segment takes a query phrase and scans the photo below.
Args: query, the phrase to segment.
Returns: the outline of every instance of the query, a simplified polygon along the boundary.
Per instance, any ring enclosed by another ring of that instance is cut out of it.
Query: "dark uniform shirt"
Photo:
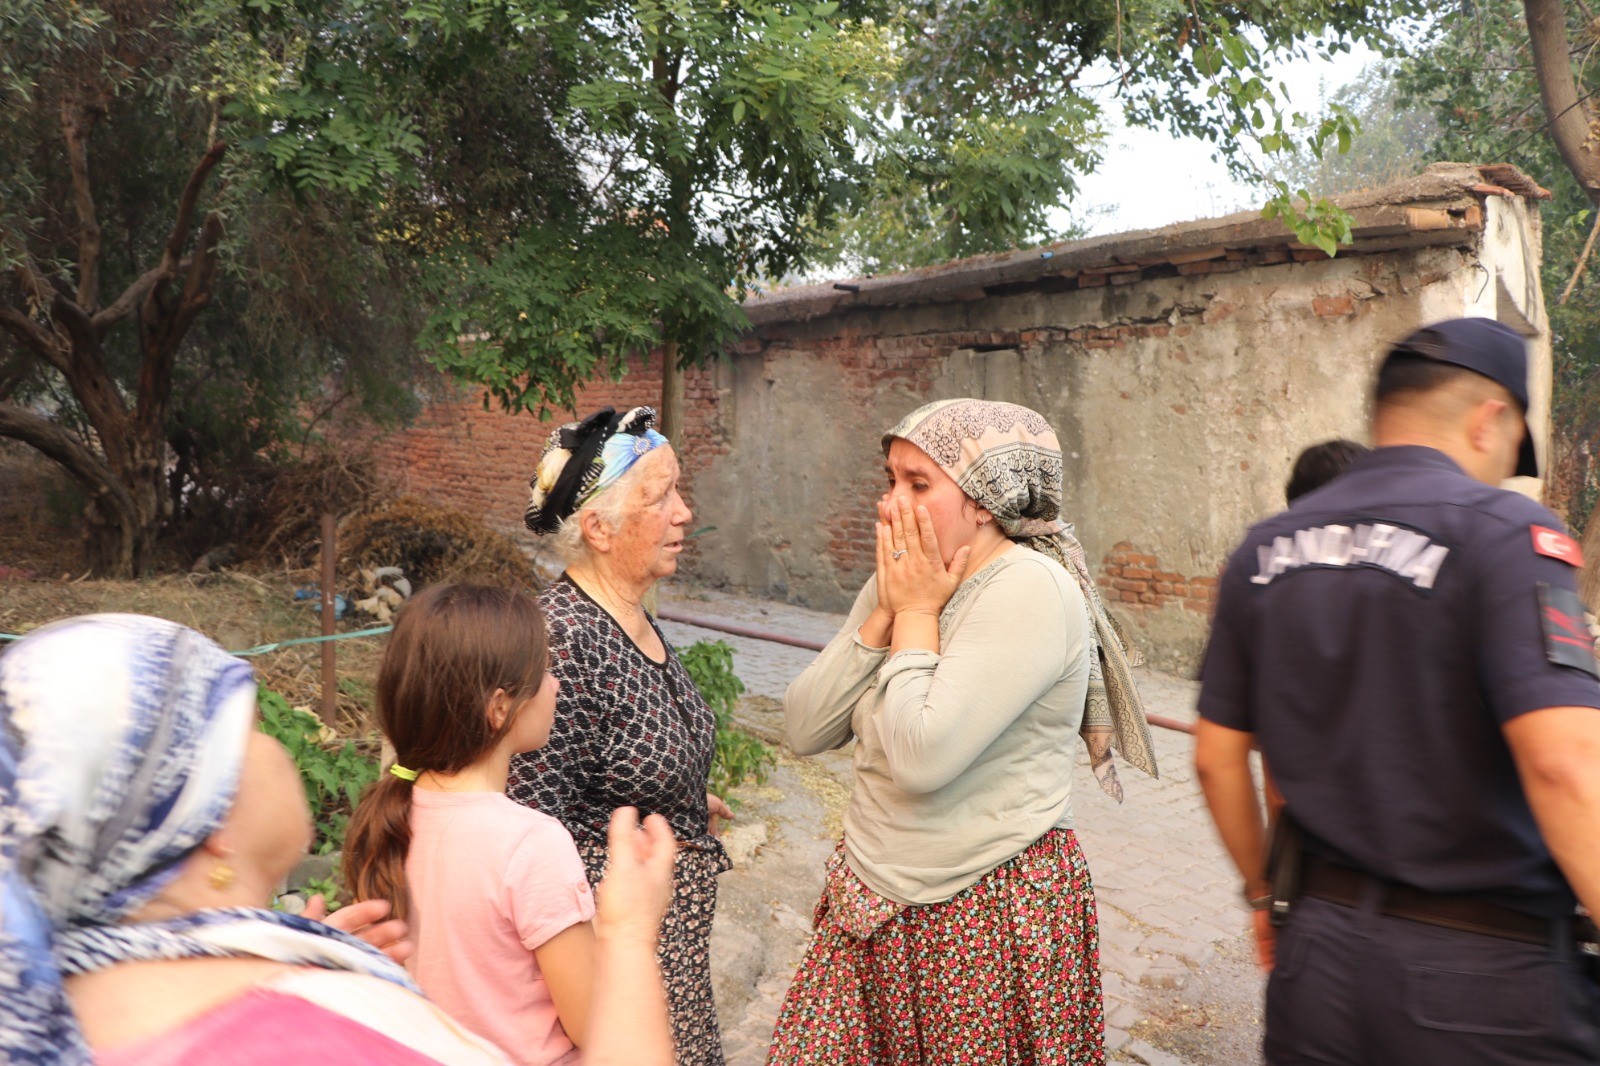
[[[1539,834],[1500,727],[1523,713],[1552,706],[1600,707],[1592,645],[1575,590],[1577,548],[1552,513],[1523,496],[1481,484],[1436,449],[1387,447],[1357,459],[1350,472],[1252,529],[1227,566],[1202,674],[1200,714],[1218,725],[1254,733],[1293,818],[1306,830],[1308,851],[1381,877],[1439,893],[1471,893],[1541,915],[1570,910],[1574,897]]]

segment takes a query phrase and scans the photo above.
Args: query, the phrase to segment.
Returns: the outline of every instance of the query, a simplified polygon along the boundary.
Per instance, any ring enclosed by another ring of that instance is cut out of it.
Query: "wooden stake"
[[[336,531],[335,515],[325,512],[321,519],[321,605],[322,635],[331,636],[335,633]],[[322,645],[321,672],[321,719],[331,729],[336,726],[337,694],[336,641],[324,641]]]

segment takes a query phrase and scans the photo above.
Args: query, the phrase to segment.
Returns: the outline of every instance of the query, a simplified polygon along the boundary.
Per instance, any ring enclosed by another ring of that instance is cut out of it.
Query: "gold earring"
[[[218,860],[212,867],[209,873],[209,883],[214,890],[222,891],[228,888],[235,880],[236,874],[233,868],[225,861]]]

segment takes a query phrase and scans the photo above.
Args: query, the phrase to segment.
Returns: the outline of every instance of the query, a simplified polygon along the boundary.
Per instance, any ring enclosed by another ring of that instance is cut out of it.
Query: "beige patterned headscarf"
[[[892,440],[899,437],[920,448],[955,481],[965,494],[991,513],[1008,537],[1058,562],[1074,576],[1082,590],[1091,626],[1090,682],[1080,734],[1088,750],[1093,771],[1102,789],[1120,802],[1124,793],[1113,762],[1113,750],[1130,764],[1154,777],[1159,776],[1146,716],[1130,670],[1144,661],[1106,609],[1071,526],[1059,519],[1063,488],[1063,466],[1059,440],[1048,422],[1036,412],[1019,405],[971,399],[932,402],[914,411],[882,437],[886,454]]]

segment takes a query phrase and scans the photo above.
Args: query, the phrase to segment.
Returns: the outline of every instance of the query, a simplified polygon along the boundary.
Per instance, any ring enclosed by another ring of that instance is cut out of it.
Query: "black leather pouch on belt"
[[[1287,810],[1282,808],[1275,820],[1269,841],[1266,868],[1272,891],[1270,922],[1275,927],[1281,927],[1287,922],[1294,902],[1301,894],[1304,865],[1303,837],[1298,827],[1288,815]]]

